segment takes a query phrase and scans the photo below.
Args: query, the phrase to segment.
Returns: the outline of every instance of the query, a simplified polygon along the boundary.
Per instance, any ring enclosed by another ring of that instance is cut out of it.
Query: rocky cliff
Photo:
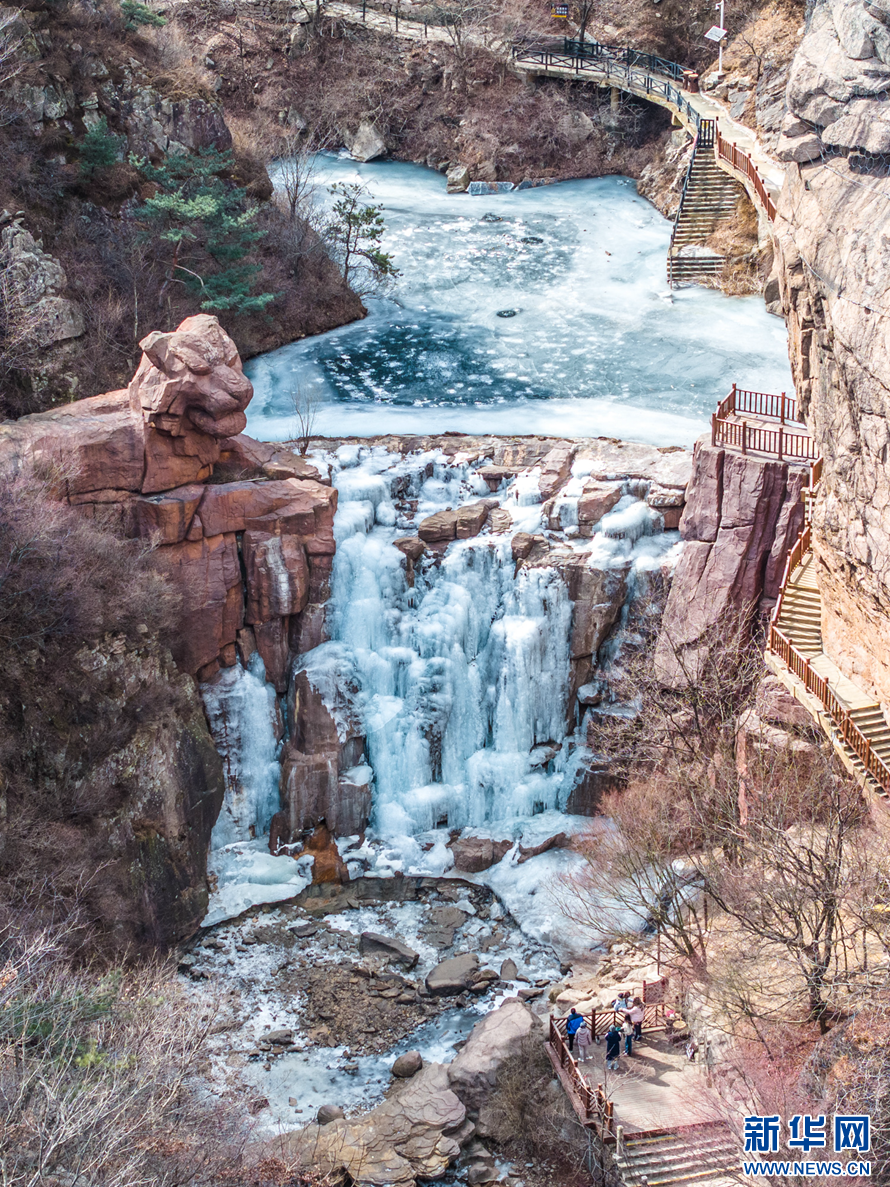
[[[679,684],[695,675],[702,653],[723,637],[734,636],[738,622],[749,624],[771,609],[778,595],[786,557],[803,526],[802,488],[809,484],[809,466],[746,456],[712,444],[704,437],[695,446],[692,476],[680,528],[685,545],[673,579],[659,636],[656,659],[659,676],[666,684]]]
[[[89,671],[107,670],[122,713],[132,689],[146,683],[167,688],[171,709],[128,735],[125,746],[108,748],[103,768],[83,777],[118,788],[120,808],[98,825],[114,858],[107,916],[126,938],[164,944],[193,932],[206,910],[206,860],[209,838],[222,801],[222,765],[208,732],[193,679],[212,682],[221,670],[260,652],[268,678],[280,693],[286,690],[291,654],[319,642],[334,548],[333,527],[336,493],[304,459],[244,436],[245,408],[253,393],[234,344],[213,316],[201,315],[185,320],[175,333],[152,333],[142,341],[143,359],[128,389],[108,393],[0,426],[0,472],[6,481],[35,471],[48,481],[56,498],[95,522],[114,525],[120,536],[150,545],[157,568],[180,595],[179,627],[171,649],[178,669],[156,648],[138,649],[124,639],[95,647],[83,660]]]
[[[824,1],[815,8],[792,65],[780,151],[788,166],[776,227],[782,302],[790,333],[790,351],[798,397],[825,460],[824,476],[816,505],[813,539],[819,566],[825,648],[845,672],[885,702],[890,701],[890,545],[886,467],[890,445],[890,309],[886,289],[886,228],[890,211],[888,95],[890,91],[890,8],[882,0]]]

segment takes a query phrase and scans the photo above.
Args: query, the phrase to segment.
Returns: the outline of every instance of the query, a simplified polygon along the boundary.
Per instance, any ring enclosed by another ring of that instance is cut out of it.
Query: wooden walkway
[[[696,136],[701,120],[719,121],[713,149],[718,166],[744,186],[756,207],[770,222],[775,218],[776,202],[784,181],[785,167],[766,153],[751,128],[733,119],[724,106],[705,94],[683,90],[678,83],[676,64],[664,62],[662,70],[648,68],[647,60],[657,67],[658,61],[649,55],[587,41],[581,54],[572,50],[578,43],[567,41],[533,45],[511,45],[488,33],[468,30],[461,32],[462,41],[507,58],[516,72],[580,81],[616,88],[669,109],[676,122]],[[398,12],[344,0],[327,0],[323,7],[325,14],[340,20],[408,40],[454,44],[454,37],[445,26],[402,18]]]
[[[667,1187],[671,1185],[721,1187],[734,1181],[740,1168],[739,1144],[706,1090],[701,1068],[688,1060],[683,1049],[673,1044],[664,1031],[663,1007],[647,1005],[642,1042],[634,1043],[632,1055],[621,1054],[617,1071],[605,1067],[605,1046],[602,1041],[589,1047],[587,1060],[579,1063],[568,1047],[565,1036],[566,1019],[551,1017],[547,1051],[555,1071],[583,1127],[596,1133],[603,1143],[612,1147],[619,1176],[628,1187]],[[585,1017],[592,1034],[604,1035],[618,1014],[601,1010]]]
[[[823,650],[821,619],[821,600],[814,557],[810,547],[810,528],[808,524],[788,557],[779,600],[773,614],[765,659],[769,667],[812,714],[831,739],[841,759],[860,784],[886,802],[890,802],[890,729],[879,702],[846,676]]]

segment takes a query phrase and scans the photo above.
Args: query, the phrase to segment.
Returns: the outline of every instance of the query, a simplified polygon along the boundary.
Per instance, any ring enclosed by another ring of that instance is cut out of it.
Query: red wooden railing
[[[783,392],[778,395],[741,389],[734,383],[731,390],[717,406],[716,416],[722,419],[733,413],[748,413],[761,419],[776,420],[782,424],[791,423],[802,423],[796,400]]]
[[[612,1103],[607,1100],[601,1084],[594,1090],[580,1071],[566,1040],[566,1019],[551,1016],[549,1026],[549,1042],[558,1062],[570,1085],[570,1089],[584,1118],[597,1126],[604,1141],[614,1141],[615,1133]],[[647,991],[661,1000],[644,1002],[643,1031],[651,1031],[665,1028],[665,1008],[663,999],[666,978],[654,983],[644,984],[644,998]],[[592,1036],[598,1039],[604,1036],[615,1021],[620,1025],[626,1012],[605,1008],[592,1011],[584,1016]]]
[[[857,756],[868,774],[886,791],[890,791],[890,767],[877,755],[848,712],[831,689],[826,679],[815,672],[808,658],[795,648],[792,642],[773,622],[770,626],[769,639],[769,651],[778,657],[804,685],[808,691],[820,701],[844,742]]]
[[[756,194],[770,221],[774,221],[776,216],[776,207],[755,164],[751,157],[721,135],[718,128],[715,144],[715,154],[718,160],[725,160],[732,168],[746,176],[751,182]]]
[[[810,659],[794,646],[793,642],[778,626],[787,587],[793,574],[811,549],[811,527],[808,521],[787,557],[778,599],[771,618],[768,640],[768,651],[782,661],[789,670],[822,705],[847,747],[858,757],[866,771],[884,791],[890,791],[890,767],[872,748],[869,742],[831,688],[827,680],[813,669]],[[808,513],[823,471],[823,460],[820,456],[812,464],[808,504]]]
[[[559,1065],[569,1082],[571,1091],[586,1120],[596,1125],[604,1142],[615,1139],[614,1104],[607,1100],[602,1084],[598,1084],[595,1089],[586,1081],[566,1043],[565,1036],[565,1020],[551,1016],[549,1039],[551,1047],[557,1057]]]
[[[804,528],[787,557],[777,602],[772,614],[771,621],[777,623],[781,612],[786,588],[792,574],[801,562],[806,553],[810,550],[811,542],[811,530],[808,523]]]
[[[771,454],[780,460],[789,459],[813,460],[817,456],[815,443],[807,433],[786,431],[784,425],[800,423],[797,402],[784,393],[776,394],[749,391],[733,385],[732,390],[718,405],[712,419],[711,437],[713,446],[720,444],[739,449],[744,454],[751,452]],[[740,414],[748,414],[763,420],[778,421],[778,429],[749,424],[742,420],[729,418]]]

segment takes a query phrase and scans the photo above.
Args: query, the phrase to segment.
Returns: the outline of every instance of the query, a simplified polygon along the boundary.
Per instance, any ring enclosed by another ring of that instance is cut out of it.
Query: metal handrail
[[[659,95],[686,117],[697,130],[701,119],[699,113],[690,105],[680,90],[668,79],[608,57],[596,58],[551,49],[545,46],[531,47],[513,45],[512,56],[515,62],[531,62],[570,69],[579,74],[587,71],[605,76],[607,82],[615,78],[646,92],[646,96]]]
[[[685,70],[679,63],[628,47],[600,43],[594,39],[581,41],[575,39],[565,38],[563,47],[565,52],[580,57],[587,57],[597,60],[607,60],[630,67],[639,66],[651,73],[671,78],[677,82],[682,81]]]

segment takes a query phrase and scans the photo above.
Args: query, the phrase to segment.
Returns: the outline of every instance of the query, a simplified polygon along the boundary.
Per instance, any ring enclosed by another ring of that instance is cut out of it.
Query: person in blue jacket
[[[569,1051],[573,1051],[575,1036],[578,1030],[582,1025],[584,1021],[583,1016],[573,1007],[570,1011],[567,1019],[566,1026],[567,1043]]]

